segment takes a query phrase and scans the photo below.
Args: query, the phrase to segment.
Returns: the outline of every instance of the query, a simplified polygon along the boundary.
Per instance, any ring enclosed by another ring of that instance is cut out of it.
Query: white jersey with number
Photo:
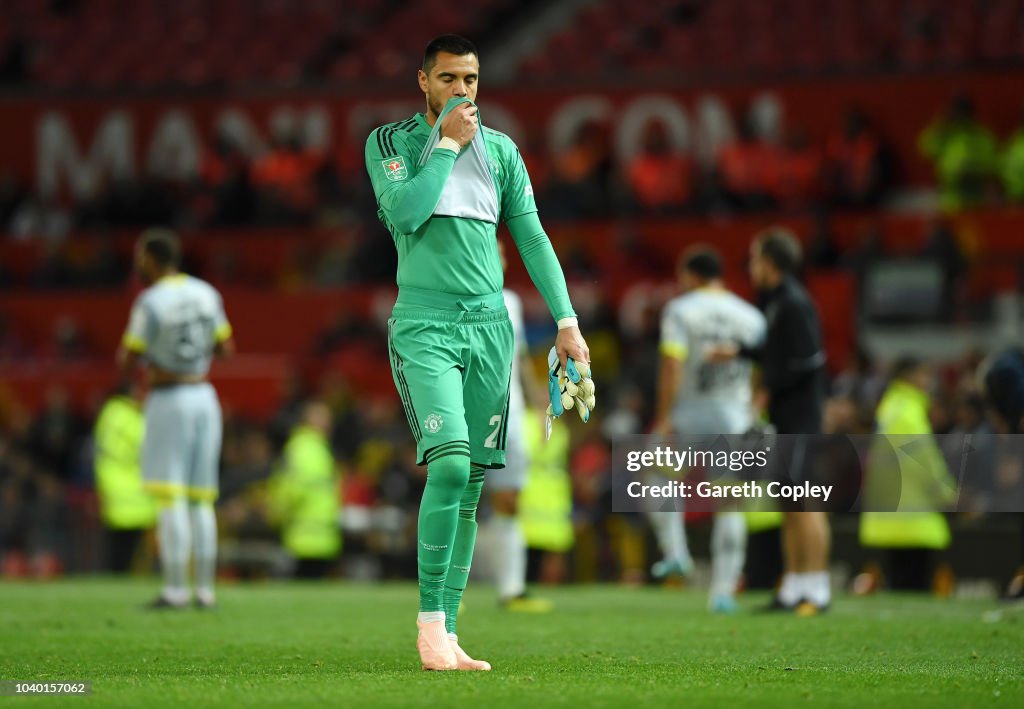
[[[664,308],[661,325],[661,350],[663,354],[683,360],[683,381],[677,393],[671,414],[674,431],[684,434],[733,434],[746,432],[752,426],[752,410],[751,364],[747,359],[737,358],[721,363],[708,362],[707,351],[713,345],[723,343],[738,343],[751,347],[759,345],[765,336],[766,322],[761,312],[751,304],[727,290],[719,288],[700,288],[673,299]]]
[[[200,279],[183,274],[177,274],[163,278],[139,294],[133,305],[127,331],[124,336],[124,346],[140,354],[157,367],[174,373],[205,375],[209,370],[216,343],[226,340],[231,334],[231,327],[226,318],[220,294],[214,287]]]

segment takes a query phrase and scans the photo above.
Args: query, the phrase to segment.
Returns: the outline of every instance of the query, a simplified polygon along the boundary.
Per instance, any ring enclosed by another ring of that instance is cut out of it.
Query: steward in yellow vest
[[[95,484],[100,506],[101,518],[107,530],[108,556],[108,568],[115,573],[123,573],[128,571],[146,530],[155,526],[158,508],[156,502],[143,488],[140,458],[145,425],[140,403],[128,394],[127,387],[123,387],[106,401],[99,414],[93,430]]]
[[[302,422],[293,429],[284,449],[280,466],[270,480],[269,497],[271,518],[280,524],[283,544],[297,561],[296,576],[302,578],[322,578],[328,574],[341,549],[339,476],[328,439],[332,416],[326,405],[316,402],[305,406]]]
[[[529,411],[523,418],[524,426],[523,436],[529,462],[525,483],[519,495],[518,517],[528,548],[551,552],[563,553],[570,550],[574,543],[574,533],[572,523],[572,488],[568,470],[569,448],[569,434],[567,426],[556,423],[552,428],[550,440],[544,442],[541,427],[537,425],[538,417]]]
[[[879,438],[872,446],[867,466],[864,499],[866,509],[891,508],[893,512],[864,512],[860,519],[860,541],[863,546],[909,551],[891,555],[893,562],[890,581],[892,587],[922,590],[928,587],[931,571],[928,551],[948,548],[951,540],[949,526],[943,514],[935,510],[945,509],[955,498],[955,483],[950,475],[944,458],[933,436],[928,414],[930,400],[927,391],[932,380],[931,369],[922,362],[908,358],[896,363],[892,382],[883,395],[876,413]]]

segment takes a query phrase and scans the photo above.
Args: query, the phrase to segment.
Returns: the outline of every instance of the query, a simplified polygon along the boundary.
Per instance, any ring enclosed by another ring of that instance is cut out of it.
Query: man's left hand
[[[564,371],[567,364],[567,357],[572,357],[576,363],[590,364],[590,352],[578,326],[571,326],[559,330],[556,337],[555,348],[561,365]]]
[[[560,329],[555,345],[549,353],[549,362],[548,385],[550,401],[547,411],[548,418],[546,432],[549,437],[551,419],[556,418],[569,409],[574,408],[585,423],[589,420],[591,411],[595,406],[595,387],[591,374],[589,359],[589,350],[577,327]]]

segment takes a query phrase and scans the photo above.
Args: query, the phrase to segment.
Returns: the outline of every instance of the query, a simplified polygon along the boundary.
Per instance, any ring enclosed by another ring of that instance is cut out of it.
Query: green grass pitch
[[[157,591],[154,582],[74,581],[45,584],[0,584],[0,680],[87,680],[93,682],[94,696],[80,699],[0,699],[4,702],[80,701],[105,706],[461,706],[688,706],[779,706],[802,703],[836,706],[1024,706],[1024,608],[979,601],[943,601],[914,597],[839,598],[829,614],[811,619],[752,613],[764,596],[743,596],[744,613],[729,617],[708,616],[701,593],[656,588],[580,587],[544,591],[558,606],[550,615],[509,614],[496,609],[492,588],[479,584],[467,592],[459,629],[465,648],[495,665],[491,673],[426,673],[419,670],[414,645],[415,586],[408,584],[370,586],[336,583],[223,586],[217,612],[145,612],[138,607]]]

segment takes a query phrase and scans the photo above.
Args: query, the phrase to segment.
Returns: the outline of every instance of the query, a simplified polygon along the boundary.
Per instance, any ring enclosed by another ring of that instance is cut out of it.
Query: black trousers
[[[933,549],[923,548],[898,548],[888,550],[886,562],[886,576],[890,590],[913,591],[930,591],[934,572],[935,556]]]
[[[744,572],[747,588],[753,590],[769,590],[775,588],[784,571],[781,528],[772,528],[749,534]]]
[[[107,544],[107,567],[110,572],[117,574],[128,573],[131,569],[132,562],[145,535],[145,529],[114,529],[108,528],[106,532]]]
[[[294,576],[299,579],[325,579],[331,570],[334,560],[330,559],[304,558],[306,559],[298,559],[295,569]]]

